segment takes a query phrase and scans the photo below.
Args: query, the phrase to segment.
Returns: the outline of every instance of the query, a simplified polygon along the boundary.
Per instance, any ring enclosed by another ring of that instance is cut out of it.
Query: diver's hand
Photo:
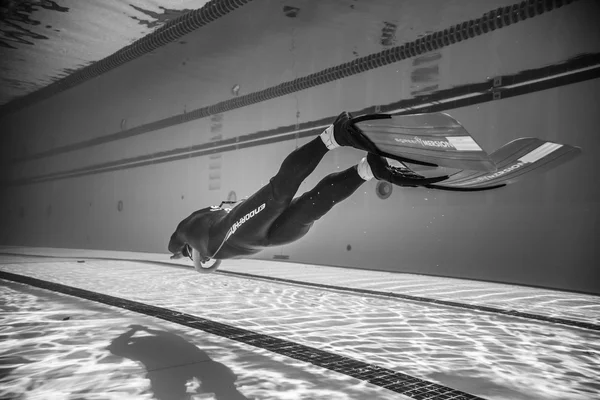
[[[203,262],[194,262],[194,266],[197,272],[204,274],[212,273],[217,270],[221,263],[221,260],[212,260],[215,262],[209,267],[204,267],[202,263]],[[209,259],[206,264],[209,264],[211,260]]]
[[[197,272],[204,274],[215,272],[221,264],[221,260],[215,259],[213,264],[209,267],[203,266],[212,260],[209,258],[201,255],[196,249],[192,249],[192,255],[194,266]]]

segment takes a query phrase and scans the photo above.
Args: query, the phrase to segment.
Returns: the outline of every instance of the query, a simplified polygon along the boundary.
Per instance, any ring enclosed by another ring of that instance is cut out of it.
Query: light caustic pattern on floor
[[[218,274],[198,275],[193,271],[129,262],[89,261],[84,264],[62,263],[3,265],[2,270],[176,310],[322,349],[429,380],[489,399],[593,399],[600,388],[595,379],[600,375],[600,336],[597,332],[461,309],[409,302],[398,299],[372,297],[262,281],[230,277]]]
[[[325,399],[340,400],[365,399],[382,400],[403,399],[398,394],[375,386],[368,387],[361,381],[272,353],[202,332],[134,313],[18,284],[9,284],[0,288],[0,399],[23,400],[29,399],[70,400],[171,400],[175,399],[206,400],[296,399],[305,400]]]
[[[559,318],[595,324],[600,324],[600,297],[584,294],[487,282],[399,273],[350,269],[344,269],[342,274],[339,268],[320,266],[296,264],[291,267],[287,264],[264,263],[258,260],[244,260],[243,263],[227,263],[223,269],[239,273],[249,273],[276,278],[301,281],[318,284],[332,284],[343,287],[361,289],[455,302],[472,305],[492,307],[504,310],[514,310],[554,318]]]

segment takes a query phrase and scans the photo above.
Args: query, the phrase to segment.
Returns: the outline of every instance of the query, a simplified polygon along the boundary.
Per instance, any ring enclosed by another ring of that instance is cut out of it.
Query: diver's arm
[[[196,270],[200,273],[206,274],[214,272],[221,265],[221,260],[215,260],[214,264],[207,268],[202,265],[207,264],[211,259],[212,254],[209,249],[209,246],[211,238],[211,228],[217,220],[216,215],[212,215],[206,215],[200,218],[191,221],[187,227],[185,233],[186,241],[192,248],[192,259]]]
[[[190,219],[190,221],[185,226],[182,233],[185,242],[191,246],[201,254],[201,256],[208,257],[209,253],[208,247],[210,238],[210,228],[212,225],[212,219],[207,215],[202,215],[202,216]]]

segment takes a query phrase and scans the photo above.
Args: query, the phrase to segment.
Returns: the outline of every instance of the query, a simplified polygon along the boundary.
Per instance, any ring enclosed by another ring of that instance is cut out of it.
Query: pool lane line
[[[357,294],[407,300],[419,303],[424,303],[452,307],[474,311],[480,311],[494,314],[498,314],[548,323],[557,324],[596,331],[600,331],[600,324],[591,323],[524,312],[516,310],[507,310],[495,307],[470,304],[447,300],[435,299],[427,297],[366,289],[354,288],[309,282],[284,278],[280,278],[254,274],[222,270],[219,270],[214,273],[249,279],[256,279],[296,285],[307,287],[317,288]],[[138,262],[178,268],[192,269],[191,266],[174,264],[167,262],[137,259],[122,259],[106,257],[73,257],[73,259],[85,260]],[[27,257],[43,257],[52,258],[53,256],[32,255]],[[16,253],[4,253],[0,252],[0,254],[17,255],[23,255]],[[383,271],[373,270],[377,273]]]
[[[112,306],[157,318],[266,350],[352,377],[412,398],[418,400],[430,399],[463,400],[478,400],[483,398],[392,370],[340,355],[308,346],[226,324],[160,307],[51,282],[16,274],[0,271],[0,279],[16,282],[51,291]]]
[[[40,102],[69,89],[95,78],[129,62],[139,58],[147,54],[151,54],[159,48],[174,42],[180,38],[217,20],[254,0],[210,0],[200,8],[185,13],[174,19],[167,20],[165,24],[112,54],[87,66],[78,69],[69,75],[35,91],[14,99],[4,105],[0,105],[0,118],[4,116]]]

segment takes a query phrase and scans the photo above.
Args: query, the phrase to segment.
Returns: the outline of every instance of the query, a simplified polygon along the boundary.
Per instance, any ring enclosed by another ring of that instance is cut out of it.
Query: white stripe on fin
[[[460,151],[482,151],[479,145],[475,142],[473,138],[469,136],[458,136],[454,137],[445,137],[450,143],[453,147]]]
[[[561,144],[553,143],[547,142],[549,143],[545,143],[534,150],[528,153],[518,160],[525,163],[533,163],[537,161],[558,149],[563,146]]]

